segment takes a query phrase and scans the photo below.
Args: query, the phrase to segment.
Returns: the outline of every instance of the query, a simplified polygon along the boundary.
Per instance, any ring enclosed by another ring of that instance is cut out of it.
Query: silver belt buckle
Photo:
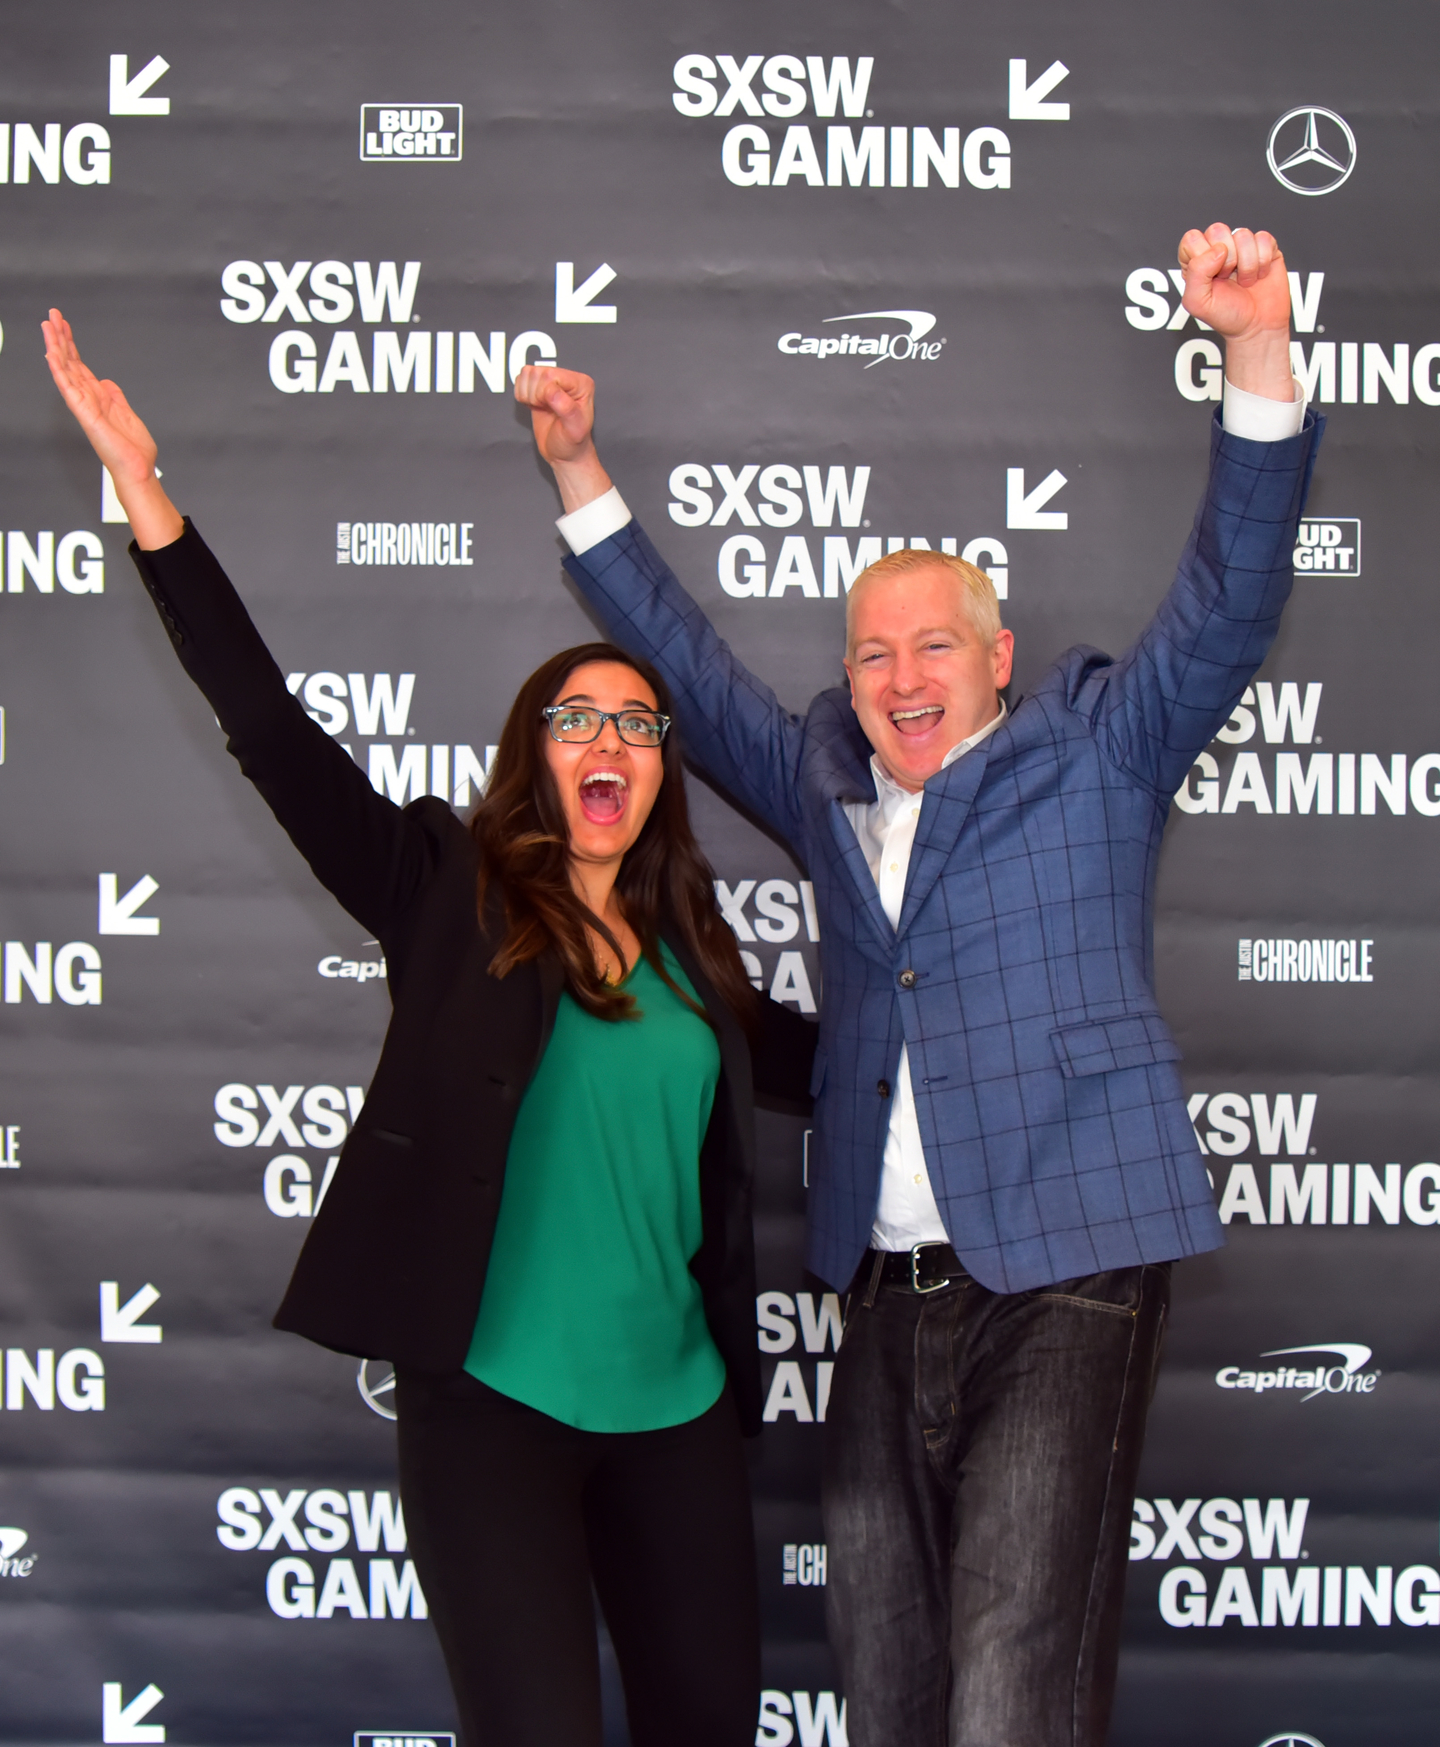
[[[936,1243],[922,1243],[911,1247],[911,1273],[913,1290],[918,1294],[925,1295],[942,1289],[952,1283],[948,1277],[928,1285],[922,1285],[920,1279],[920,1253],[924,1248],[943,1247]]]

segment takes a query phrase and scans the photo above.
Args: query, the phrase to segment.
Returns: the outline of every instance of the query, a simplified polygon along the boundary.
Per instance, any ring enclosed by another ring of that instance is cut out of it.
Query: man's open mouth
[[[628,779],[618,771],[598,770],[587,774],[580,786],[580,799],[583,813],[590,822],[600,824],[613,824],[623,816],[627,801]]]
[[[901,735],[919,735],[937,726],[944,713],[944,707],[939,704],[891,712],[889,718]]]

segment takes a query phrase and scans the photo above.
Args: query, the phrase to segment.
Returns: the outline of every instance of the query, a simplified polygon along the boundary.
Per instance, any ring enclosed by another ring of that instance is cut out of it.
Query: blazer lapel
[[[881,904],[877,884],[840,798],[832,798],[826,804],[830,830],[839,855],[843,881],[848,881],[853,902],[877,944],[882,948],[887,963],[892,953],[896,935]]]
[[[870,936],[888,964],[897,937],[881,905],[876,883],[844,808],[847,803],[874,804],[878,797],[870,763],[871,749],[860,728],[847,692],[842,686],[822,693],[812,706],[811,717],[815,743],[811,771],[842,872],[837,876],[863,920],[856,933]]]
[[[565,988],[566,980],[563,964],[553,948],[547,948],[539,957],[536,963],[539,978],[542,1004],[542,1019],[540,1036],[535,1056],[536,1069],[543,1057],[553,1031],[561,995]]]
[[[985,773],[991,748],[999,734],[1005,731],[1003,726],[927,783],[908,870],[905,893],[897,935],[904,936],[953,853]]]

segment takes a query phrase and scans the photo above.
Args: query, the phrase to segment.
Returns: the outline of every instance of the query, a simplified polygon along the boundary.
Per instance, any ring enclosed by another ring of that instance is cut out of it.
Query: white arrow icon
[[[163,1692],[151,1682],[127,1704],[122,1703],[122,1683],[106,1681],[103,1685],[102,1739],[105,1744],[126,1744],[130,1747],[140,1744],[163,1743],[167,1737],[164,1724],[145,1724],[140,1721],[164,1698]]]
[[[8,1559],[18,1553],[28,1540],[28,1532],[15,1527],[2,1527],[0,1531],[0,1560]]]
[[[596,305],[591,300],[617,278],[616,271],[604,262],[577,289],[574,282],[574,262],[556,262],[555,317],[557,323],[614,323],[617,318],[616,305]]]
[[[118,896],[118,879],[114,873],[101,873],[99,877],[98,898],[98,930],[103,935],[159,935],[160,919],[152,917],[140,917],[135,914],[159,889],[158,882],[148,875],[144,876],[122,897]]]
[[[109,110],[110,115],[137,115],[160,116],[170,114],[169,98],[149,98],[142,95],[169,70],[169,64],[159,55],[154,56],[132,79],[128,77],[128,55],[110,55],[110,87]]]
[[[132,1295],[122,1307],[119,1302],[118,1282],[106,1281],[100,1283],[100,1315],[102,1343],[156,1344],[162,1341],[163,1331],[161,1325],[141,1325],[138,1320],[160,1299],[161,1293],[149,1282]]]
[[[1011,529],[1042,530],[1065,530],[1068,526],[1067,512],[1044,511],[1042,507],[1067,484],[1066,476],[1054,469],[1030,493],[1026,494],[1024,468],[1008,468],[1007,473],[1007,527]]]
[[[1057,59],[1030,85],[1026,84],[1027,62],[1023,59],[1011,59],[1009,63],[1009,119],[1062,121],[1070,118],[1069,103],[1043,101],[1054,88],[1068,76],[1069,69]]]

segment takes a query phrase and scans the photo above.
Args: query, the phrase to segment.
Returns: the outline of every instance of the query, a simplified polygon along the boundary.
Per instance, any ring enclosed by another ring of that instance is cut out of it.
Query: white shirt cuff
[[[1252,441],[1271,442],[1282,440],[1298,434],[1302,427],[1306,408],[1305,392],[1300,382],[1292,377],[1293,401],[1288,403],[1239,389],[1226,378],[1224,382],[1222,420],[1224,432]]]
[[[577,510],[557,519],[557,528],[573,553],[578,556],[617,533],[633,519],[617,488],[612,487],[609,491]]]

